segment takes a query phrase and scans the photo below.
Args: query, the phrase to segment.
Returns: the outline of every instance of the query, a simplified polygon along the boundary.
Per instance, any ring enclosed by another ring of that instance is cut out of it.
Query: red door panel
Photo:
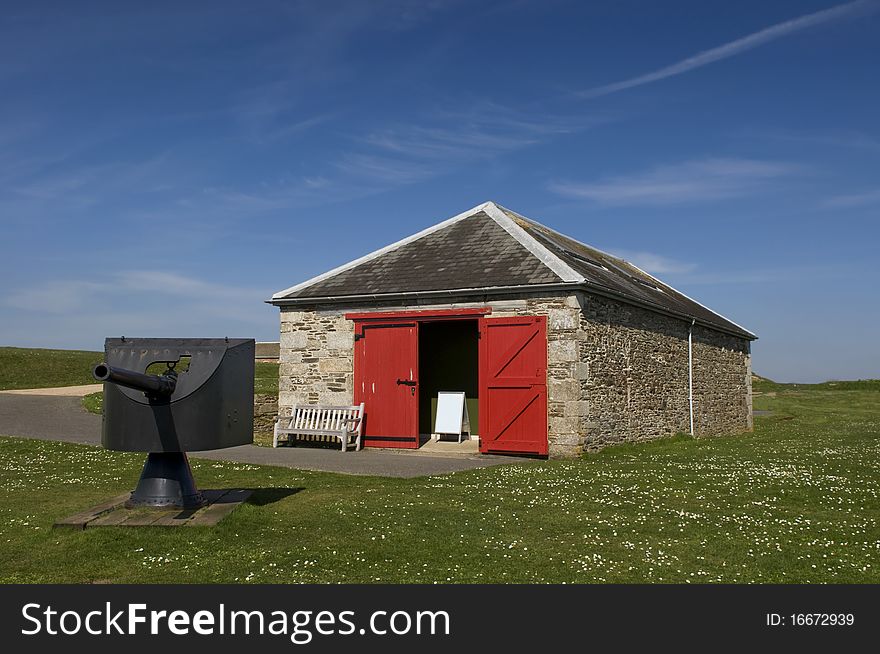
[[[481,318],[480,325],[480,450],[484,453],[520,453],[548,455],[547,384],[547,352],[546,317]]]
[[[362,323],[356,324],[355,371],[355,403],[365,402],[364,442],[365,446],[418,448],[418,323],[412,322],[375,324]]]

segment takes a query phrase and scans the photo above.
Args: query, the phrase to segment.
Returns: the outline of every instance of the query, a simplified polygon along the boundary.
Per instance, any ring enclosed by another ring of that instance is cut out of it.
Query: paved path
[[[80,397],[103,390],[103,384],[91,384],[89,385],[73,386],[50,388],[8,390],[0,391],[3,394],[38,396],[57,396]]]
[[[392,452],[373,449],[344,453],[340,451],[305,447],[287,447],[275,449],[248,445],[206,452],[191,453],[192,457],[220,460],[358,475],[374,475],[394,477],[414,477],[441,474],[490,466],[533,461],[526,458],[476,455],[464,456],[434,456],[417,452]],[[55,440],[93,445],[100,445],[101,417],[82,410],[80,397],[42,395],[0,392],[0,434],[46,440]]]
[[[0,393],[0,434],[47,440],[55,440],[94,445],[100,444],[101,417],[86,411],[81,407],[81,397],[23,395],[7,393]]]

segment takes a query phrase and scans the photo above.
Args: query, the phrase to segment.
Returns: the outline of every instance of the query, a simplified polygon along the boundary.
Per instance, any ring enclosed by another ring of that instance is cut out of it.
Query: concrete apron
[[[406,453],[416,455],[442,456],[459,457],[480,457],[479,446],[479,440],[463,439],[461,443],[458,442],[457,437],[445,437],[442,439],[435,439],[422,435],[419,448],[415,449],[409,449],[391,450],[397,453]]]

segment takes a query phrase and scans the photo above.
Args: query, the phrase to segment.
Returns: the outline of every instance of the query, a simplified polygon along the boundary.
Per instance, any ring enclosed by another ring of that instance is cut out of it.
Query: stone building
[[[750,342],[757,336],[627,262],[583,244],[502,207],[489,202],[347,264],[275,294],[269,302],[281,308],[279,409],[282,415],[298,404],[343,405],[365,402],[365,446],[418,447],[432,430],[438,391],[465,391],[472,430],[480,440],[480,452],[568,456],[614,443],[645,440],[677,433],[712,435],[752,430]]]

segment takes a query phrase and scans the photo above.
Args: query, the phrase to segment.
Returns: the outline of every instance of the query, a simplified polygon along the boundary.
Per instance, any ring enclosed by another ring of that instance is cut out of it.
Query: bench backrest
[[[362,418],[362,405],[357,406],[294,406],[291,416],[290,428],[297,429],[322,430],[340,431],[341,430],[358,431],[359,423],[351,422],[352,419]]]

